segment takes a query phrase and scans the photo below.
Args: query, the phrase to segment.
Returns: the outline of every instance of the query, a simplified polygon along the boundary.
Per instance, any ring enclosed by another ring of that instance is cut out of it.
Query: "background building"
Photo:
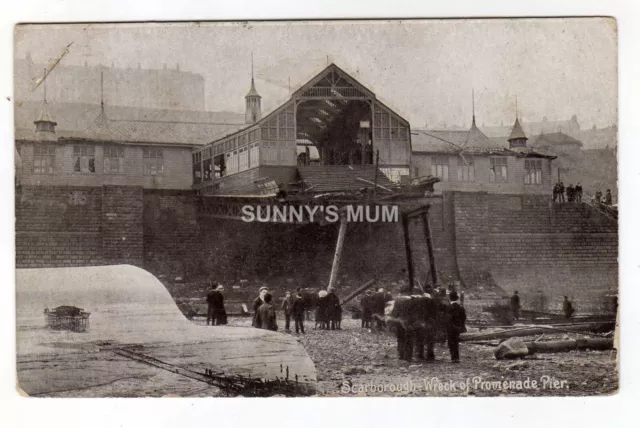
[[[104,92],[108,95],[107,104],[140,108],[178,109],[189,110],[205,110],[205,79],[202,75],[180,70],[179,63],[163,69],[143,69],[139,64],[137,68],[117,68],[113,63],[109,66],[102,65],[90,66],[85,63],[83,66],[67,65],[60,63],[47,77],[49,92],[49,98],[59,103],[98,103],[101,96],[101,74],[104,74]],[[24,59],[16,59],[14,67],[14,98],[19,102],[40,102],[42,98],[40,94],[32,90],[36,79],[40,78],[47,65],[35,63],[28,53]]]
[[[556,132],[552,133],[538,135],[532,138],[531,147],[543,151],[559,155],[562,154],[573,155],[577,155],[583,145],[583,143],[572,137],[561,132]]]
[[[136,120],[111,120],[104,105],[89,127],[81,131],[57,131],[58,124],[45,98],[32,128],[16,130],[16,148],[21,160],[20,165],[16,167],[16,178],[21,185],[50,186],[89,186],[112,185],[141,186],[145,188],[172,189],[190,189],[192,185],[191,167],[192,149],[228,132],[236,126],[215,123]]]
[[[412,173],[414,177],[431,175],[439,177],[441,181],[436,187],[441,191],[455,190],[460,191],[484,191],[492,193],[527,194],[550,194],[552,185],[552,168],[551,163],[555,156],[539,153],[528,147],[526,136],[517,118],[508,138],[503,139],[490,139],[477,127],[474,113],[471,128],[466,131],[414,130],[412,152]]]

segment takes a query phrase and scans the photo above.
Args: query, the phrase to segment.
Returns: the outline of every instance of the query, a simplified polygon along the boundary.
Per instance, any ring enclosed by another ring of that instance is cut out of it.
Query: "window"
[[[490,157],[490,182],[507,182],[507,157]]]
[[[203,178],[206,182],[207,181],[211,180],[213,175],[213,161],[210,157],[209,159],[204,160],[202,164],[203,174]]]
[[[542,159],[525,159],[525,184],[542,184]]]
[[[262,161],[266,164],[278,164],[278,148],[276,142],[265,142],[261,144],[263,149]]]
[[[202,152],[197,152],[192,155],[193,161],[193,174],[194,184],[198,184],[201,183],[202,179],[202,163],[201,165]]]
[[[439,178],[443,181],[449,181],[449,156],[433,156],[432,158],[431,171],[431,175]]]
[[[55,145],[34,145],[34,157],[33,170],[34,174],[54,174],[55,170]]]
[[[457,173],[458,177],[458,181],[475,181],[475,167],[472,159],[467,157],[463,158],[458,158],[458,171]]]
[[[250,145],[249,156],[250,167],[253,167],[258,166],[259,162],[259,148],[258,143],[254,143]]]
[[[389,114],[383,111],[376,111],[374,121],[374,134],[375,138],[386,139],[390,139],[390,127],[389,122],[390,118]]]
[[[263,126],[262,138],[268,140],[276,140],[277,138],[277,118],[274,118],[270,120]]]
[[[391,134],[391,139],[396,140],[407,141],[407,128],[395,117],[391,116],[391,126],[390,130]]]
[[[222,177],[226,175],[225,158],[225,154],[221,154],[216,156],[213,158],[214,167],[213,165],[213,176],[214,178],[218,178]]]
[[[238,172],[238,152],[239,151],[235,150],[232,152],[226,153],[226,170],[227,174],[232,174]]]
[[[104,174],[122,174],[124,171],[124,147],[110,147],[106,146],[108,147],[104,147]]]
[[[239,171],[244,171],[248,169],[249,167],[249,156],[248,147],[241,147],[239,150]]]
[[[294,137],[294,120],[293,109],[288,109],[278,115],[279,139],[283,139],[292,140]]]
[[[156,148],[148,147],[143,149],[143,175],[155,175],[163,173],[163,167],[164,163],[163,156],[163,148]]]
[[[95,173],[95,151],[93,146],[74,146],[74,172],[91,173]]]

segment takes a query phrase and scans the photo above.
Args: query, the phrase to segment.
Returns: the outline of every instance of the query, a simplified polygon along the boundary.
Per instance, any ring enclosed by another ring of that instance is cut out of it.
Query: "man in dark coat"
[[[328,293],[326,297],[327,311],[327,320],[330,325],[330,329],[333,330],[340,329],[340,324],[341,320],[342,312],[339,299],[334,289],[331,286],[328,290]]]
[[[458,302],[458,294],[455,292],[451,292],[449,297],[451,302],[448,309],[447,339],[452,362],[457,363],[460,361],[459,350],[460,334],[466,331],[466,312],[463,306]]]
[[[252,305],[253,315],[252,326],[257,327],[256,322],[258,310],[260,306],[264,303],[264,299],[265,295],[269,292],[267,287],[261,287],[259,291],[259,296],[253,301]]]
[[[574,202],[575,194],[575,190],[572,184],[569,184],[569,185],[566,190],[567,198],[568,202]]]
[[[283,310],[285,318],[285,330],[286,332],[290,332],[290,323],[292,311],[292,306],[293,300],[289,291],[287,291],[284,299],[282,303],[281,308]]]
[[[372,308],[371,291],[367,290],[360,303],[362,316],[361,324],[362,328],[371,328],[372,315],[373,313]]]
[[[553,202],[557,202],[558,197],[558,193],[559,183],[556,183],[553,188]]]
[[[568,298],[567,296],[564,296],[563,305],[563,311],[567,319],[570,319],[573,315],[575,311],[575,310],[572,303]]]
[[[213,291],[212,296],[213,316],[212,325],[227,325],[227,316],[226,311],[224,305],[224,297],[222,293],[223,289],[222,285],[216,284]]]
[[[601,202],[602,196],[602,192],[599,190],[597,190],[595,194],[595,198],[597,203],[600,204]]]
[[[311,320],[310,319],[310,313],[314,306],[314,295],[305,291],[300,287],[296,287],[296,295],[299,294],[302,296],[303,301],[305,305],[305,316],[307,321]]]
[[[291,308],[291,312],[294,319],[296,334],[300,332],[304,334],[304,321],[306,309],[306,304],[303,298],[302,293],[298,292],[292,304]]]
[[[514,319],[518,321],[520,313],[521,306],[520,295],[519,297],[518,291],[514,291],[514,293],[511,298],[510,301],[510,306],[513,316]]]
[[[380,288],[371,298],[372,312],[376,321],[378,329],[382,329],[383,325],[384,313],[387,297],[383,288]]]
[[[559,203],[560,202],[565,202],[564,191],[565,193],[565,187],[563,183],[564,182],[560,182],[558,188]]]
[[[214,297],[215,289],[217,285],[216,283],[211,283],[210,288],[208,292],[206,297],[207,307],[207,325],[213,325],[214,319]]]
[[[580,183],[581,182],[578,182],[575,188],[575,190],[576,202],[582,203],[582,197],[583,189]]]
[[[272,295],[268,293],[264,295],[264,301],[259,307],[257,311],[256,322],[256,327],[259,328],[275,331],[278,329],[276,319],[276,314],[272,304]]]
[[[610,189],[607,189],[605,196],[605,199],[604,204],[610,206],[612,205],[612,195]]]

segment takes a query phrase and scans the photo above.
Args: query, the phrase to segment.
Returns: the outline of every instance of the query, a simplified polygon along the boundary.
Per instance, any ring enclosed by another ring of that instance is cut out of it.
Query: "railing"
[[[605,204],[602,200],[599,203],[596,199],[595,196],[589,193],[583,192],[584,199],[585,203],[589,203],[594,209],[605,215],[617,220],[618,216],[618,212],[617,205],[609,205]]]

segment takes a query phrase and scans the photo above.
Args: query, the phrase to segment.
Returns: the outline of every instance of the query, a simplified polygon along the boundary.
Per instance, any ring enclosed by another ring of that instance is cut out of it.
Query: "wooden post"
[[[377,191],[378,174],[379,158],[379,150],[376,150],[375,170],[374,171],[374,185],[373,192],[374,198],[375,198]]]
[[[350,295],[343,299],[340,303],[342,305],[349,302],[363,292],[370,288],[375,284],[376,280],[376,278],[375,278],[368,281],[350,294]]]
[[[332,267],[329,283],[329,287],[333,287],[335,284],[338,272],[346,231],[347,223],[347,218],[345,213],[341,213],[341,217],[340,221],[339,232]]]
[[[425,210],[421,214],[426,244],[427,245],[430,267],[431,277],[433,284],[434,289],[438,285],[438,281],[436,265],[431,233],[429,221],[428,214],[429,207],[427,206]]]
[[[404,234],[405,247],[407,263],[408,274],[409,282],[409,293],[412,293],[414,285],[414,278],[412,254],[410,241],[409,230],[409,220],[406,214],[402,214],[402,223]]]

